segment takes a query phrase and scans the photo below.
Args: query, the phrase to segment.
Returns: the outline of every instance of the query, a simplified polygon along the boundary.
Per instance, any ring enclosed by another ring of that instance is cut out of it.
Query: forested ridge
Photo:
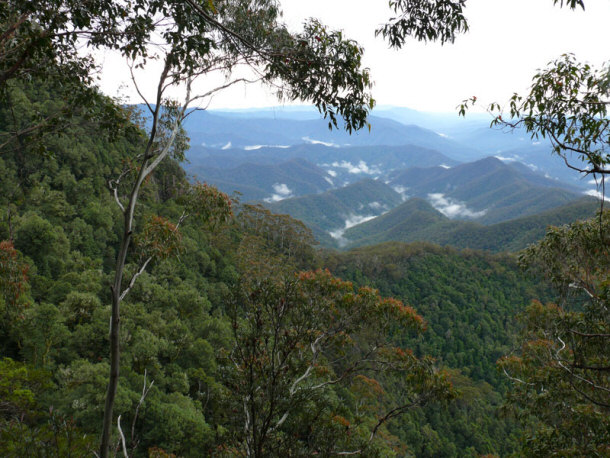
[[[414,305],[428,327],[419,338],[397,327],[391,332],[393,341],[418,356],[432,355],[460,393],[455,401],[414,408],[388,424],[370,454],[412,453],[418,456],[473,456],[492,453],[504,455],[517,450],[519,429],[514,421],[498,413],[508,381],[494,368],[497,359],[515,347],[516,315],[531,299],[551,297],[547,286],[536,278],[524,276],[513,256],[419,244],[390,243],[343,253],[316,251],[309,230],[291,218],[274,216],[259,207],[242,206],[233,221],[214,226],[184,221],[178,255],[157,261],[138,280],[126,300],[122,322],[123,361],[117,408],[136,456],[159,449],[182,456],[231,452],[226,449],[239,435],[240,425],[226,408],[238,400],[227,377],[226,354],[236,342],[231,330],[236,318],[229,299],[245,278],[266,276],[286,279],[298,271],[327,268],[338,277]],[[2,426],[4,455],[28,454],[45,447],[60,456],[71,449],[78,455],[96,443],[106,381],[109,307],[108,287],[121,228],[120,218],[107,184],[142,140],[136,129],[112,139],[77,119],[67,131],[45,138],[47,153],[41,154],[21,145],[1,155],[2,195],[3,282],[10,271],[5,261],[12,258],[23,270],[23,276],[9,281],[19,282],[18,298],[3,297],[2,330],[4,420]],[[172,159],[159,168],[146,185],[140,215],[144,221],[151,214],[177,221],[188,184],[178,163]],[[331,389],[333,400],[324,399],[324,407],[350,422],[360,414],[354,402],[359,391],[353,386]],[[52,93],[43,86],[14,86],[11,95],[22,103],[18,112],[26,113],[54,102]],[[4,125],[15,122],[3,111]],[[143,385],[147,387],[145,401],[141,402]],[[376,416],[374,408],[367,413],[371,421]]]

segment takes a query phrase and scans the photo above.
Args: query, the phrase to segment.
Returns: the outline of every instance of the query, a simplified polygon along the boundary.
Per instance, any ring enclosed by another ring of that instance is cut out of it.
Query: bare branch
[[[128,64],[131,77],[131,79],[138,94],[144,102],[152,115],[155,112],[146,98],[141,91],[134,73],[133,70],[133,62],[132,62]]]
[[[135,282],[139,276],[143,273],[148,265],[151,261],[153,257],[148,257],[138,270],[131,278],[129,284],[121,294],[119,298],[121,302],[124,298],[133,287],[135,284]]]
[[[610,334],[590,334],[584,333],[574,330],[570,330],[569,332],[580,336],[589,338],[591,337],[610,338]]]
[[[145,368],[142,393],[139,401],[137,405],[131,427],[131,434],[132,452],[135,447],[135,427],[139,412],[140,408],[148,394],[154,383],[152,380],[148,386],[146,382],[147,375],[147,371]]]
[[[128,455],[126,447],[125,437],[121,428],[121,422],[120,424],[121,419],[121,415],[119,415],[117,421],[118,430],[120,435],[120,439],[124,456],[125,458],[129,458]]]

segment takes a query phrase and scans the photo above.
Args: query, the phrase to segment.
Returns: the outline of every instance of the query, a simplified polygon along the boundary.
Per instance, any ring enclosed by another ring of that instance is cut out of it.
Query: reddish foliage
[[[15,307],[21,295],[26,291],[27,286],[29,266],[19,258],[19,253],[15,249],[11,241],[2,241],[0,244],[0,291],[7,306]]]
[[[164,218],[159,216],[151,216],[145,224],[142,234],[137,238],[137,242],[146,257],[151,256],[155,258],[162,259],[172,256],[178,253],[181,248],[182,236],[176,225]]]

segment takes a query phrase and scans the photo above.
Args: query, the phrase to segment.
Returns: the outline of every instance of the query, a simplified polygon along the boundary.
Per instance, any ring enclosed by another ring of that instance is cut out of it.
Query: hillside
[[[504,456],[517,451],[519,430],[513,421],[498,415],[506,380],[494,369],[496,359],[511,350],[516,324],[512,317],[533,299],[548,300],[547,284],[519,270],[515,257],[423,244],[388,243],[344,252],[313,250],[311,233],[300,223],[287,216],[276,216],[261,208],[241,206],[233,219],[224,223],[187,218],[181,222],[178,254],[154,259],[125,298],[121,320],[122,358],[118,408],[126,424],[132,424],[138,457],[157,447],[183,457],[210,454],[241,439],[242,428],[240,387],[247,383],[228,356],[242,348],[239,334],[269,324],[261,320],[260,310],[279,310],[276,304],[327,304],[328,297],[319,294],[338,285],[348,289],[353,286],[338,279],[315,287],[311,302],[290,295],[298,283],[327,273],[294,275],[304,270],[327,268],[340,278],[390,294],[419,310],[428,327],[421,337],[393,324],[382,337],[402,349],[397,355],[414,355],[432,370],[443,370],[461,394],[455,402],[417,407],[387,425],[377,446],[386,456],[395,445],[418,456],[470,456],[493,454]],[[119,207],[106,186],[143,147],[142,134],[136,127],[113,139],[79,119],[64,133],[46,141],[52,154],[40,155],[34,147],[6,149],[0,159],[0,203],[9,210],[0,218],[0,253],[12,261],[0,265],[1,282],[18,265],[18,301],[3,291],[0,300],[1,391],[18,415],[0,417],[1,451],[23,446],[23,434],[36,439],[36,447],[52,447],[50,430],[78,437],[74,450],[89,451],[99,436],[101,406],[107,384],[108,354],[109,289],[122,228]],[[542,215],[489,226],[449,219],[421,198],[403,200],[403,195],[381,180],[365,179],[341,188],[268,204],[275,212],[315,215],[311,223],[322,235],[332,231],[338,240],[352,237],[433,237],[441,243],[497,249],[485,243],[501,243],[511,249],[541,235],[544,224],[578,218],[597,207],[590,201]],[[147,232],[155,221],[174,234],[188,201],[189,185],[181,165],[171,159],[160,166],[146,183],[137,210],[136,247],[126,266],[129,273],[135,272],[145,250],[163,248],[165,244],[147,244]],[[281,434],[300,434],[301,423],[311,421],[309,411],[341,413],[341,428],[332,431],[345,434],[345,422],[375,424],[377,414],[359,410],[362,403],[372,402],[375,409],[385,407],[356,383],[330,387],[322,396],[305,400],[293,422],[288,422]],[[247,174],[253,170],[277,173],[273,179],[326,182],[318,167],[295,158],[255,170],[246,164],[234,180],[261,187],[266,181]],[[52,92],[41,86],[18,89],[24,113],[53,99]],[[390,401],[404,394],[404,377],[393,379],[372,371],[357,381],[379,378]],[[367,325],[359,339],[364,343],[379,325],[375,314],[366,314],[353,325]],[[313,312],[279,335],[289,343],[304,321],[318,318]],[[144,377],[154,383],[135,420]],[[356,296],[342,289],[331,305]],[[245,341],[265,344],[272,332]],[[15,405],[24,389],[32,403]],[[260,383],[267,383],[268,364],[263,361]],[[375,215],[382,215],[358,226],[348,227]],[[378,294],[364,288],[362,298]],[[338,362],[327,371],[342,369]],[[303,364],[300,353],[294,364]]]
[[[216,186],[223,191],[230,194],[236,191],[242,194],[241,201],[265,200],[274,201],[298,195],[321,193],[331,188],[332,184],[331,176],[322,169],[303,159],[296,158],[277,164],[243,163],[232,168],[216,168],[192,165],[188,168],[188,172],[208,183]]]
[[[559,182],[535,173],[523,166],[506,164],[493,156],[470,163],[461,164],[451,168],[438,167],[425,169],[417,168],[394,173],[390,178],[390,185],[403,187],[408,195],[428,199],[434,207],[451,218],[477,221],[486,224],[490,224],[536,213],[562,205],[570,201],[578,199],[580,195],[569,188],[559,187]]]
[[[599,208],[599,201],[593,198],[584,198],[540,213],[490,225],[483,225],[479,223],[450,220],[432,207],[429,203],[420,199],[412,198],[385,214],[374,219],[355,226],[345,231],[346,247],[358,247],[390,241],[412,242],[417,241],[425,241],[462,248],[487,250],[495,252],[506,251],[518,251],[541,239],[550,225],[557,226],[592,217]]]
[[[343,231],[347,228],[383,213],[399,204],[402,200],[401,196],[389,186],[377,180],[365,179],[341,188],[327,191],[321,194],[309,195],[265,204],[272,212],[280,214],[288,214],[293,218],[302,221],[313,230],[314,234],[321,241],[332,242],[328,235],[340,241]]]
[[[468,403],[464,408],[444,412],[439,408],[417,409],[409,415],[409,428],[392,430],[412,443],[415,456],[463,456],[465,449],[474,444],[478,453],[493,453],[506,457],[516,444],[514,440],[517,433],[513,422],[497,414],[506,380],[495,368],[497,359],[511,350],[514,344],[513,335],[517,327],[515,315],[527,305],[531,297],[546,298],[545,286],[536,279],[525,277],[516,264],[516,259],[508,255],[492,255],[469,250],[462,252],[449,247],[443,248],[425,243],[405,244],[393,242],[327,255],[325,263],[333,273],[361,285],[379,289],[384,294],[389,294],[417,307],[427,322],[428,330],[421,338],[411,343],[416,354],[431,353],[450,367],[457,368],[472,381],[462,386],[470,399],[478,398],[481,402]],[[488,435],[504,438],[502,446],[493,440],[483,444],[480,440]],[[485,420],[489,414],[496,419],[490,422]],[[430,428],[435,431],[433,435],[426,433]],[[453,444],[461,444],[452,451]]]
[[[208,180],[208,169],[232,169],[248,164],[271,166],[279,166],[289,160],[298,159],[312,163],[324,170],[333,187],[340,187],[367,177],[384,177],[392,171],[413,167],[453,166],[459,163],[437,151],[412,145],[389,146],[381,145],[336,147],[317,144],[303,144],[294,146],[278,147],[262,146],[250,149],[227,148],[223,150],[192,145],[187,154],[188,162],[186,170],[202,181]],[[231,193],[234,189],[222,189]]]

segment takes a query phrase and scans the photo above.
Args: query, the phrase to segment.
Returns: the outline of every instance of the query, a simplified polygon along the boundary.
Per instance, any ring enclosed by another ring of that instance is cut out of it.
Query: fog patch
[[[589,190],[583,193],[586,195],[595,197],[601,200],[603,199],[605,201],[610,201],[610,199],[608,196],[604,196],[602,192],[598,190],[594,189],[593,190]]]
[[[399,195],[400,193],[403,202],[407,200],[408,196],[406,192],[406,191],[410,188],[399,185],[397,185],[393,187],[394,191],[396,191]]]
[[[428,195],[428,199],[434,208],[449,218],[452,219],[460,217],[471,218],[478,218],[484,216],[488,210],[474,211],[468,208],[465,203],[451,198],[445,197],[445,195],[441,193],[432,193]]]
[[[277,202],[282,200],[293,196],[292,191],[286,184],[282,183],[277,183],[273,185],[273,190],[276,192],[270,197],[263,200],[269,203],[273,202]]]
[[[525,165],[529,168],[534,171],[539,171],[539,167],[533,164],[529,163],[525,163]],[[547,175],[549,174],[545,174],[545,176]]]
[[[497,155],[493,156],[503,162],[513,162],[517,161],[517,158],[515,157],[508,157]]]
[[[247,151],[256,150],[266,147],[267,148],[275,148],[286,149],[291,147],[288,145],[249,145],[242,148]]]
[[[346,230],[350,229],[350,228],[376,218],[376,215],[356,215],[352,214],[344,221],[344,227],[333,231],[329,231],[329,235],[338,242],[339,247],[344,247],[348,244],[349,240],[344,237],[343,236]]]
[[[317,144],[329,147],[339,147],[341,146],[331,142],[326,142],[319,140],[312,139],[306,136],[307,137],[302,137],[302,140],[307,142],[311,144]]]
[[[344,160],[340,162],[335,161],[330,165],[336,168],[343,168],[347,170],[351,174],[370,174],[368,175],[380,174],[381,172],[379,168],[374,166],[370,167],[368,165],[365,161],[359,161],[357,165],[355,165],[348,161]]]

